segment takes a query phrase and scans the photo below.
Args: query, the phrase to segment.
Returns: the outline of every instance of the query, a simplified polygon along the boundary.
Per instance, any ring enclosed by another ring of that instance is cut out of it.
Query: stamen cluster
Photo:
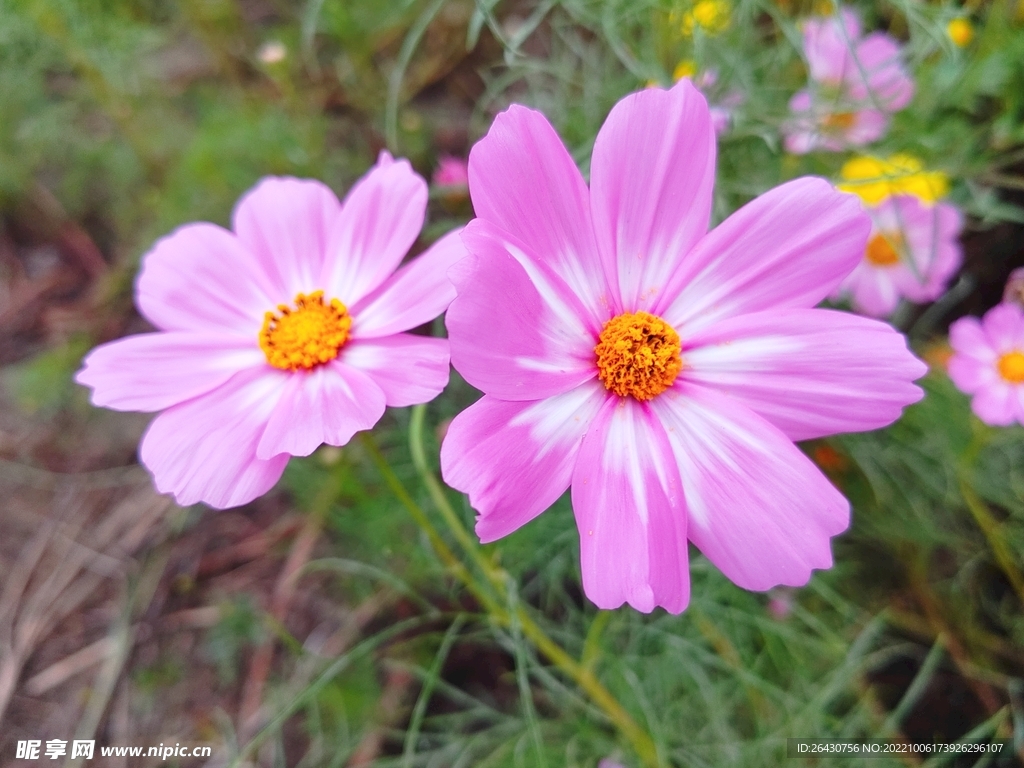
[[[1007,382],[1014,385],[1024,383],[1024,352],[1015,350],[1001,355],[997,363],[997,368],[1001,377]]]
[[[659,317],[642,311],[635,313],[624,313],[609,320],[604,325],[595,348],[599,378],[608,390],[622,397],[629,395],[640,401],[650,400],[670,387],[682,369],[680,338],[674,329]]]
[[[869,241],[866,248],[865,257],[868,262],[876,266],[893,266],[900,263],[900,258],[898,250],[901,246],[899,234],[887,234],[877,233]]]
[[[279,305],[276,312],[266,311],[263,326],[259,334],[259,343],[270,365],[280,369],[294,371],[302,369],[309,370],[335,359],[349,337],[352,319],[343,303],[337,299],[331,299],[329,303],[324,303],[322,289],[307,295],[300,293],[295,300],[295,308]]]

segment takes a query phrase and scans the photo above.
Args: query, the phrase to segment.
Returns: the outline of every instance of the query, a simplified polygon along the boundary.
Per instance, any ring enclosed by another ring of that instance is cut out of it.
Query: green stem
[[[455,572],[480,600],[495,621],[506,627],[511,626],[512,618],[502,604],[507,602],[507,573],[487,559],[474,538],[467,530],[449,501],[441,485],[428,464],[423,441],[425,413],[425,405],[413,408],[410,429],[410,448],[414,465],[451,533],[500,598],[482,598],[483,591],[472,579],[469,570],[460,562]],[[579,686],[632,744],[634,749],[645,765],[655,768],[661,764],[656,746],[648,733],[642,729],[609,690],[604,686],[593,672],[591,658],[587,665],[581,664],[548,635],[518,603],[514,614],[521,631],[544,656]],[[423,511],[417,507],[414,517],[427,533],[432,543],[439,538],[443,551],[438,551],[446,562],[459,560],[436,531]],[[394,488],[397,483],[407,508],[415,504],[384,460],[384,467],[374,459],[385,476],[395,478],[388,483]]]
[[[1002,534],[1000,525],[993,516],[987,505],[975,492],[965,478],[961,476],[960,483],[960,490],[969,510],[988,541],[991,550],[998,565],[1010,582],[1019,599],[1024,605],[1024,577],[1015,560],[1011,550]]]
[[[1004,573],[1022,604],[1024,604],[1024,576],[1018,566],[1011,549],[1003,536],[1000,523],[994,518],[987,504],[974,490],[969,480],[970,474],[985,445],[987,430],[976,433],[971,443],[962,456],[960,471],[958,472],[960,492],[969,510],[986,538],[997,564]]]

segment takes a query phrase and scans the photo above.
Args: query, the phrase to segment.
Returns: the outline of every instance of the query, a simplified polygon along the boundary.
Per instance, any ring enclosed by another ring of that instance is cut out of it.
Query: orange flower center
[[[897,265],[900,261],[899,250],[901,246],[901,238],[895,234],[884,234],[880,233],[873,236],[866,246],[865,259],[872,265],[880,267],[889,267]]]
[[[998,372],[1003,379],[1009,383],[1014,384],[1019,384],[1024,383],[1024,352],[1018,351],[1013,351],[1004,354],[1000,357],[997,363]]]
[[[276,312],[270,311],[266,312],[263,326],[259,334],[259,343],[267,358],[269,364],[279,369],[295,371],[300,369],[309,370],[335,359],[349,337],[352,319],[343,303],[336,298],[325,304],[323,300],[323,291],[317,290],[308,295],[300,293],[296,296],[294,309],[284,304],[279,305]]]
[[[595,349],[599,377],[606,389],[622,397],[629,395],[640,401],[650,400],[670,387],[682,369],[680,338],[674,329],[660,318],[645,312],[620,314],[604,324]]]
[[[827,131],[843,131],[852,128],[856,120],[856,115],[852,112],[840,112],[825,115],[822,119],[822,126]]]

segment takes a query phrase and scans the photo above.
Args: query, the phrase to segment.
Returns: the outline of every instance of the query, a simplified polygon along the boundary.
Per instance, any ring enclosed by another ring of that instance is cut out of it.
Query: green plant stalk
[[[997,563],[1010,582],[1021,603],[1024,604],[1024,576],[1018,566],[1010,549],[1000,531],[1000,525],[993,517],[987,505],[975,492],[965,478],[961,477],[960,482],[960,491],[968,508],[987,540]]]
[[[655,768],[661,764],[655,744],[650,736],[632,717],[595,675],[591,663],[584,665],[569,654],[542,629],[522,607],[517,607],[515,616],[523,635],[530,639],[538,650],[577,684],[609,718],[620,732],[629,740],[644,764]],[[452,534],[499,595],[507,597],[506,581],[509,577],[505,571],[487,559],[452,507],[439,482],[428,465],[422,440],[426,406],[421,405],[413,408],[410,429],[410,448],[414,465]],[[498,601],[491,598],[483,602],[492,616],[504,626],[510,626],[511,618]],[[459,577],[479,596],[478,587],[472,582],[468,570],[462,565]],[[421,511],[413,517],[426,519],[426,515]]]
[[[960,492],[969,510],[986,538],[997,564],[1006,576],[1020,601],[1024,605],[1024,578],[1011,550],[1001,532],[1000,525],[993,516],[987,504],[974,490],[969,480],[969,473],[977,460],[985,444],[985,432],[976,432],[971,443],[962,456],[961,468],[958,473]]]
[[[654,742],[596,676],[590,666],[584,666],[547,635],[521,607],[516,610],[516,619],[522,634],[532,642],[539,652],[576,683],[606,715],[620,732],[629,740],[645,765],[656,768],[661,765]],[[423,531],[446,567],[470,590],[494,621],[505,627],[512,627],[512,617],[499,601],[477,583],[470,571],[443,539],[425,512],[410,495],[374,442],[370,433],[364,432],[360,437],[370,457],[387,484]],[[413,409],[410,439],[414,464],[454,536],[487,578],[487,582],[501,595],[505,594],[506,573],[489,562],[461,523],[426,463],[425,453],[422,447],[423,407]]]

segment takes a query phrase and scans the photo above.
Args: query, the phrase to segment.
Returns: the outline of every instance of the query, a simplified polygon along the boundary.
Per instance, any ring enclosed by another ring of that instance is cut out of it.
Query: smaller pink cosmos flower
[[[887,198],[876,206],[866,208],[872,219],[872,231],[862,260],[841,285],[832,298],[849,296],[855,311],[872,316],[885,317],[892,313],[902,297],[918,304],[933,301],[943,293],[949,280],[959,268],[962,260],[962,251],[958,239],[962,226],[962,216],[955,206],[945,203],[928,205],[911,195],[898,195]]]
[[[915,85],[902,64],[902,47],[888,34],[877,32],[862,37],[859,19],[851,9],[842,9],[838,16],[812,18],[804,23],[804,55],[808,63],[810,86],[794,95],[789,104],[794,117],[784,128],[787,152],[801,154],[818,149],[837,151],[870,143],[884,135],[888,125],[888,115],[903,109],[913,97]]]
[[[980,321],[973,317],[964,317],[954,322],[950,328],[949,337],[954,353],[947,363],[949,376],[959,389],[972,396],[972,410],[985,423],[997,426],[1007,426],[1015,422],[1024,426],[1024,308],[1012,303],[1003,303],[989,310]]]
[[[466,255],[458,232],[451,233],[406,266],[395,270],[419,235],[427,204],[427,184],[408,164],[383,152],[374,168],[354,185],[342,202],[320,181],[268,177],[244,195],[235,207],[231,231],[209,223],[186,224],[159,241],[144,258],[136,286],[136,306],[159,332],[132,336],[97,347],[87,357],[75,380],[93,389],[92,403],[118,410],[159,412],[142,439],[139,455],[161,492],[173,494],[181,505],[204,502],[220,509],[244,504],[269,490],[278,481],[290,456],[306,456],[322,444],[345,445],[355,432],[373,427],[388,406],[402,406],[431,401],[448,382],[448,341],[405,333],[442,313],[456,293],[446,277],[448,267]]]
[[[790,99],[789,108],[793,117],[783,125],[784,147],[790,154],[805,154],[817,150],[840,152],[852,147],[862,146],[878,140],[884,135],[888,125],[888,117],[881,111],[869,108],[855,108],[838,100],[825,100],[810,90],[801,90]]]
[[[446,155],[439,158],[438,165],[432,176],[432,183],[436,186],[442,188],[456,188],[465,191],[468,187],[468,165],[464,159]]]

